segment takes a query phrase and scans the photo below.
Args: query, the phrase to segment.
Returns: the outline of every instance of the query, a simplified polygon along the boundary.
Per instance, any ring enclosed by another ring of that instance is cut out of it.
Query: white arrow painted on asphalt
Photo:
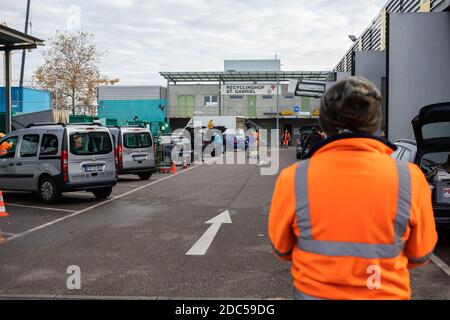
[[[209,228],[193,246],[186,254],[190,256],[198,256],[205,255],[222,225],[223,224],[231,224],[232,222],[230,215],[228,210],[227,210],[217,216],[209,221],[205,222],[205,224],[212,224]]]

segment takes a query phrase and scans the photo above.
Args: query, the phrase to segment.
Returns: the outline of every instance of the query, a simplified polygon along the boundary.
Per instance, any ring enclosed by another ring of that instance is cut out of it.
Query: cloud
[[[282,60],[284,70],[330,70],[335,66],[351,45],[348,34],[361,34],[384,4],[384,0],[343,0],[337,1],[325,0],[182,0],[81,0],[76,2],[60,0],[41,0],[32,3],[31,14],[34,35],[44,39],[54,36],[56,30],[66,30],[73,17],[69,8],[74,5],[79,8],[81,29],[95,35],[96,44],[105,54],[102,59],[101,72],[114,78],[120,78],[122,84],[164,84],[158,71],[211,71],[222,70],[224,59],[272,58],[277,54]],[[26,0],[15,0],[2,5],[2,18],[12,27],[23,29]],[[27,55],[26,80],[30,79],[33,71],[42,61],[43,48]],[[14,55],[14,81],[19,78],[19,54]]]

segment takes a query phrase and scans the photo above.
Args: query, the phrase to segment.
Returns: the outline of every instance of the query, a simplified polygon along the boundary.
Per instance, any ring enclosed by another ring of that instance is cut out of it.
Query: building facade
[[[247,118],[264,128],[286,130],[293,132],[295,128],[305,124],[317,123],[320,98],[306,97],[299,97],[289,91],[289,80],[305,80],[323,82],[329,78],[330,71],[306,72],[297,71],[289,72],[281,71],[281,60],[224,60],[224,72],[161,72],[160,74],[167,80],[168,96],[167,112],[166,116],[173,130],[184,127],[193,116],[239,116]]]
[[[194,115],[209,116],[242,116],[248,118],[257,123],[264,124],[264,127],[275,128],[276,124],[277,114],[282,125],[287,124],[290,131],[292,126],[314,122],[318,116],[317,111],[320,106],[320,99],[316,99],[308,97],[297,97],[292,93],[288,93],[288,84],[280,84],[281,90],[279,94],[261,94],[251,95],[245,94],[227,95],[223,95],[221,91],[221,85],[217,84],[173,84],[169,85],[169,92],[167,116],[175,128],[183,127]]]

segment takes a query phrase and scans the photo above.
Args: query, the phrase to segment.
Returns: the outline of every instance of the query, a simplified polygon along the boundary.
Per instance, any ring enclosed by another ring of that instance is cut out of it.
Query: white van
[[[151,178],[152,174],[156,172],[155,157],[155,146],[151,132],[146,127],[132,126],[123,126],[119,127],[108,127],[113,137],[118,159],[118,174],[134,174],[143,180],[147,180]]]
[[[6,142],[10,144],[10,149],[5,153],[0,155],[0,190],[37,192],[42,201],[50,203],[57,201],[62,193],[77,191],[90,191],[99,199],[109,197],[117,181],[115,154],[111,135],[107,128],[93,124],[57,124],[46,123],[30,125],[25,129],[15,131],[5,136],[0,143]]]

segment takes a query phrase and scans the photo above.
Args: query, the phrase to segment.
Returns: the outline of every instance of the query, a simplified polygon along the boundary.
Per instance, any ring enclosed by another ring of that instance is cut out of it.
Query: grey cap
[[[382,98],[380,93],[373,83],[362,77],[350,77],[337,82],[328,89],[321,102],[320,116],[319,120],[322,128],[329,136],[347,132],[360,132],[374,134],[380,129],[382,115],[381,106]]]

